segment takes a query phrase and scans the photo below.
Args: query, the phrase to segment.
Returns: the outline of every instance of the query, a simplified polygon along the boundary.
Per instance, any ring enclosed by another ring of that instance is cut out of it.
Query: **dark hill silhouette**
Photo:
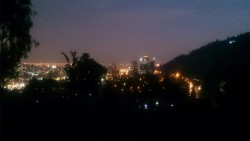
[[[170,61],[162,66],[162,70],[168,73],[172,73],[178,71],[190,77],[197,78],[201,79],[204,83],[204,86],[207,94],[211,98],[211,102],[217,106],[230,108],[231,111],[233,107],[237,111],[241,110],[246,108],[247,101],[245,100],[249,97],[246,91],[250,83],[249,81],[250,75],[250,32],[246,32],[248,33],[241,34],[235,37],[230,37],[226,39],[221,41],[217,40],[190,52],[189,54],[185,55],[181,55]]]

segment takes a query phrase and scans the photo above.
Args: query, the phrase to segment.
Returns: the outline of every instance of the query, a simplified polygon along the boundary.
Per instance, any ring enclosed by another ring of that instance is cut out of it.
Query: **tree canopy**
[[[32,38],[30,34],[30,29],[33,25],[32,18],[33,15],[35,15],[35,11],[32,8],[31,0],[2,0],[1,3],[1,12],[0,35],[0,67],[1,71],[0,76],[2,85],[5,78],[14,77],[16,73],[16,68],[22,57],[26,58],[27,57],[27,53],[31,50],[32,45],[38,46],[39,43],[33,39]]]
[[[90,58],[90,55],[87,53],[83,53],[81,57],[80,58],[76,56],[76,52],[72,52],[71,50],[72,63],[70,63],[70,60],[68,56],[64,53],[62,53],[65,57],[68,63],[66,64],[65,69],[66,72],[68,76],[71,86],[72,91],[77,91],[81,93],[85,93],[96,92],[98,89],[100,85],[101,76],[105,74],[106,72],[106,68],[101,65],[94,60],[95,59]]]

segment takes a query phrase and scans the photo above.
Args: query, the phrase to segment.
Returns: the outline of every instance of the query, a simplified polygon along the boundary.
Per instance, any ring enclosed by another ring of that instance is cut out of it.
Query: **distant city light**
[[[193,88],[193,84],[194,83],[190,82],[189,87],[190,89]]]
[[[236,41],[233,40],[229,41],[229,44],[231,44],[235,42]]]
[[[19,90],[24,88],[26,84],[25,85],[22,81],[21,83],[19,82],[11,82],[11,83],[7,85],[7,88],[5,85],[5,89],[6,88],[9,90],[16,90],[14,89]]]
[[[200,87],[199,85],[198,90],[201,90],[201,86]]]
[[[177,72],[175,75],[176,78],[179,78],[180,76],[179,72],[178,74]]]
[[[50,78],[59,81],[64,80],[66,77],[66,73],[64,69],[64,64],[56,63],[58,64],[53,65],[46,63],[24,63],[17,68],[19,75],[17,78],[9,80],[8,81],[5,85],[4,88],[12,91],[13,90],[18,90],[20,93],[24,88],[27,84],[28,84],[30,80],[34,78],[41,81],[45,79],[46,78]],[[54,69],[57,68],[56,70]],[[50,75],[52,74],[53,76]],[[51,72],[53,73],[50,73]]]
[[[158,100],[157,102],[156,100],[155,105],[158,106],[159,104]]]
[[[148,109],[148,105],[146,104],[144,104],[144,109],[147,110]]]

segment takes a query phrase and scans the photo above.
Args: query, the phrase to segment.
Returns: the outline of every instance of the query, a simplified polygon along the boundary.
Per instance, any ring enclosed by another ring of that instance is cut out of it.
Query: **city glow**
[[[176,78],[179,78],[180,76],[179,72],[178,74],[177,72],[175,75]]]
[[[199,85],[198,90],[201,90],[201,86],[200,87]]]
[[[17,82],[13,82],[9,84],[8,83],[7,88],[5,85],[5,89],[6,88],[9,90],[19,90],[24,88],[25,86],[25,85],[22,81],[21,83]]]
[[[22,63],[17,69],[19,73],[19,75],[17,78],[13,79],[7,81],[4,87],[5,89],[12,90],[16,90],[20,91],[24,89],[31,79],[36,79],[41,81],[45,79],[53,79],[57,81],[61,81],[66,79],[66,74],[64,70],[65,63],[52,63],[54,64],[46,63]]]
[[[190,81],[189,86],[190,89],[193,88],[193,83],[191,82]]]

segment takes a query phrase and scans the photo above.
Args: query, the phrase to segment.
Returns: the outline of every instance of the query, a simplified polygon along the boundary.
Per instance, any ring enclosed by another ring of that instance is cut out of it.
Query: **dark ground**
[[[249,128],[247,121],[244,117],[240,118],[234,118],[235,115],[224,114],[204,115],[199,115],[192,113],[165,114],[139,113],[135,114],[121,113],[85,113],[83,114],[75,113],[64,115],[66,114],[50,113],[52,114],[40,115],[10,115],[12,117],[2,116],[2,141],[13,140],[88,140],[105,140],[109,139],[120,140],[142,140],[151,138],[154,139],[160,139],[165,140],[173,138],[177,139],[188,138],[198,138],[203,137],[201,139],[220,137],[221,138],[229,138],[236,135],[240,139],[248,134]]]
[[[56,105],[47,105],[28,104],[15,97],[8,99],[4,99],[7,101],[1,103],[1,141],[12,141],[21,140],[19,141],[31,140],[35,141],[39,140],[43,141],[52,140],[111,140],[143,140],[147,139],[156,140],[168,140],[172,139],[179,140],[191,140],[195,139],[202,140],[208,139],[210,140],[227,139],[248,140],[249,130],[249,123],[250,119],[248,113],[250,111],[242,111],[238,112],[234,111],[216,111],[212,112],[182,111],[164,112],[144,111],[138,112],[110,111],[88,112],[83,110],[78,106],[67,105],[67,103],[63,103]]]

